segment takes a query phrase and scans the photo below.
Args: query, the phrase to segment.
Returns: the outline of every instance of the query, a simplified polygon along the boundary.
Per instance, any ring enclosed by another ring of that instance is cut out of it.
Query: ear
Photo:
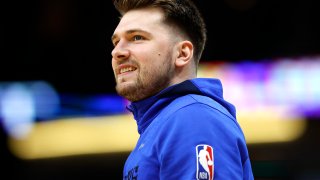
[[[175,65],[178,67],[182,67],[189,63],[193,58],[193,44],[189,41],[183,41],[179,43],[177,47],[178,53],[178,55],[175,61]]]

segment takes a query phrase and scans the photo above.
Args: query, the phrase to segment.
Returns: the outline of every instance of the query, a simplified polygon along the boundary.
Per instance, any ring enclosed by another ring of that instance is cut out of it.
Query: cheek
[[[111,63],[113,69],[115,69],[115,60],[112,60]]]
[[[114,64],[112,60],[112,70],[115,76],[116,75],[115,66],[116,68],[115,62]]]

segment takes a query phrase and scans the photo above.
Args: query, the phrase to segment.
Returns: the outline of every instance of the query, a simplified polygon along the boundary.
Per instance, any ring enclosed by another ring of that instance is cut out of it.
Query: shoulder
[[[204,96],[196,95],[187,95],[177,99],[167,107],[168,111],[166,112],[162,112],[160,116],[162,129],[165,129],[166,132],[173,130],[179,133],[183,133],[187,132],[198,133],[204,134],[206,132],[210,134],[228,133],[238,133],[241,137],[242,131],[239,125],[234,117],[233,117],[219,104],[212,99]]]
[[[224,112],[217,108],[204,103],[199,102],[195,102],[182,107],[178,109],[168,117],[168,123],[172,125],[169,126],[181,126],[185,128],[191,128],[195,130],[199,127],[203,128],[204,127],[205,127],[211,131],[214,129],[221,128],[237,128],[237,123]]]
[[[207,122],[211,124],[213,123],[217,125],[220,123],[228,123],[233,124],[237,126],[236,120],[223,106],[214,100],[208,97],[194,94],[183,96],[178,98],[170,104],[167,108],[169,109],[170,113],[165,113],[168,117],[168,119],[180,119],[177,122],[183,121],[184,123],[190,121],[192,122],[196,120],[197,123],[205,123]]]

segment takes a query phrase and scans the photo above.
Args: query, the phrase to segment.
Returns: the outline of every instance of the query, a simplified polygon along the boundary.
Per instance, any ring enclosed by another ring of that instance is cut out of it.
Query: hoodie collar
[[[176,84],[166,88],[155,95],[145,99],[139,101],[133,102],[127,106],[127,109],[133,113],[134,118],[137,122],[139,134],[142,134],[158,113],[175,99],[178,97],[183,96],[189,94],[193,94],[204,95],[209,97],[215,100],[221,104],[228,107],[227,108],[231,114],[235,116],[235,110],[232,105],[223,100],[222,93],[222,86],[220,80],[216,79],[202,78],[196,78],[191,80],[187,80],[178,84]],[[232,113],[234,110],[234,114]]]

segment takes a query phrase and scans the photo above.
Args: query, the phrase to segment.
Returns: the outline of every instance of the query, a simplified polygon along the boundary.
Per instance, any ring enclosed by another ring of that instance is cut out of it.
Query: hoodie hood
[[[228,102],[223,99],[223,90],[222,85],[220,80],[211,78],[194,78],[196,79],[187,80],[178,84],[169,87],[163,90],[157,94],[153,96],[139,101],[133,102],[126,108],[133,113],[134,117],[137,122],[138,127],[138,131],[141,135],[143,132],[156,116],[158,113],[175,99],[182,96],[190,94],[195,94],[199,95],[206,96],[214,100],[220,104],[236,119],[236,111],[234,106]]]

